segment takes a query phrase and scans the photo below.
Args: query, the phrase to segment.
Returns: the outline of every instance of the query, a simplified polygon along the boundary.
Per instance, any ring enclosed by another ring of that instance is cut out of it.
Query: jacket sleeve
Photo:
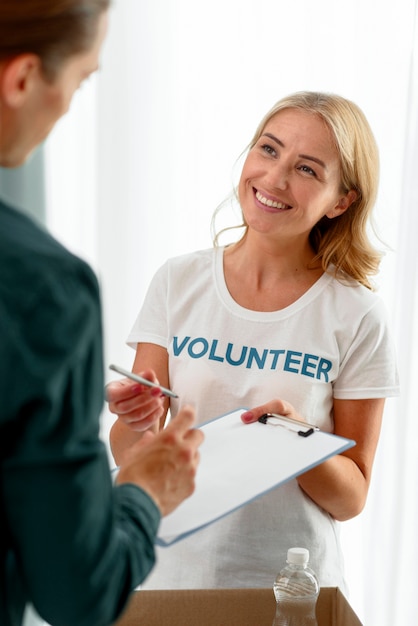
[[[15,319],[9,334],[9,366],[20,374],[9,390],[6,412],[7,452],[4,458],[2,477],[6,532],[10,538],[9,545],[26,595],[43,619],[58,626],[105,626],[116,619],[127,601],[130,591],[142,582],[154,564],[154,542],[160,519],[159,510],[147,494],[134,485],[112,486],[106,449],[99,437],[99,417],[102,409],[104,384],[103,377],[101,316],[97,282],[90,269],[81,262],[70,270],[45,276],[44,282],[28,300],[25,322],[20,325]]]

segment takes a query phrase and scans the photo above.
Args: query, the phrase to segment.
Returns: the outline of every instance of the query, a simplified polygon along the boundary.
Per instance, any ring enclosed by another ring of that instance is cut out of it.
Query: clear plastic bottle
[[[276,601],[276,612],[272,626],[318,626],[315,609],[320,587],[315,573],[308,567],[309,557],[309,551],[304,548],[289,548],[287,555],[287,565],[279,573],[274,582],[273,588]]]

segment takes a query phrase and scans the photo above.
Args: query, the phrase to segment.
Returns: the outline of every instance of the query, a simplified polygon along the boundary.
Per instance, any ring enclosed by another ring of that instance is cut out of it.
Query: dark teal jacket
[[[121,612],[132,589],[143,581],[154,564],[154,542],[160,519],[159,511],[151,499],[135,485],[112,486],[106,449],[99,437],[99,418],[103,403],[102,327],[98,283],[89,266],[70,253],[32,220],[0,202],[0,626],[20,625],[25,604],[30,601],[44,620],[56,626],[104,626],[113,622]]]

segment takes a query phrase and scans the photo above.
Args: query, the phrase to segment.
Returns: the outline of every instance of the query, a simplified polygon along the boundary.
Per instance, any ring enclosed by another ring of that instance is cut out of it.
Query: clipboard
[[[239,408],[232,412],[201,425],[206,437],[200,448],[200,463],[197,471],[195,492],[174,511],[162,519],[156,541],[158,545],[167,547],[229,514],[337,454],[354,446],[355,441],[321,431],[315,426],[274,414],[267,414],[252,424],[244,424],[239,418],[246,408]]]

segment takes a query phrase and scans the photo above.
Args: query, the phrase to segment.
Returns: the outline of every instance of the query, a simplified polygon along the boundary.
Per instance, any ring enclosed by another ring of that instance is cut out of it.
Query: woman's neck
[[[309,245],[299,249],[290,242],[281,246],[276,242],[272,243],[264,238],[259,240],[247,235],[241,241],[226,248],[224,254],[224,269],[225,281],[229,291],[234,300],[242,306],[253,310],[266,311],[279,310],[288,306],[301,297],[322,275],[323,271],[320,265],[310,266],[315,254]]]

